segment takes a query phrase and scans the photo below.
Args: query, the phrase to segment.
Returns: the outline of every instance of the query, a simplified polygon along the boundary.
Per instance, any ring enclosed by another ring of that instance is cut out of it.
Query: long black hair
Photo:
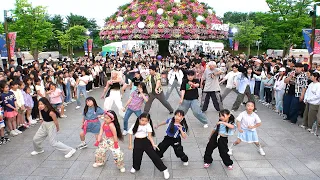
[[[111,113],[113,115],[114,119],[112,122],[114,123],[117,133],[117,136],[119,140],[123,141],[123,136],[122,134],[120,125],[116,114],[113,110],[108,110],[107,112]]]
[[[170,133],[174,133],[174,128],[175,118],[174,116],[171,120],[170,124],[169,125],[169,131]],[[186,133],[188,130],[188,126],[185,118],[183,118],[180,123],[185,129]],[[185,116],[185,114],[183,110],[176,110],[174,114],[175,115],[180,114],[181,116]]]
[[[152,121],[149,113],[142,113],[137,119],[134,126],[132,132],[133,130],[133,134],[135,134],[137,132],[139,125],[139,123],[140,119],[145,118],[147,118],[149,121],[150,126],[151,124],[152,132],[152,136],[155,136],[155,132],[154,130]]]
[[[89,101],[90,99],[93,103],[93,105],[95,109],[95,113],[97,110],[97,108],[98,106],[95,99],[93,97],[89,97],[85,99],[87,100],[85,102]],[[84,113],[83,113],[85,116],[88,111],[89,107],[87,104],[87,102],[84,108]]]
[[[230,115],[228,122],[230,124],[234,124],[235,122],[235,117],[231,114],[229,110],[225,109],[221,110],[219,113],[219,117],[221,116]],[[219,123],[216,128],[215,133],[219,133],[220,125]],[[226,130],[228,133],[229,129],[226,125]],[[220,118],[219,121],[221,121]]]
[[[245,69],[245,73],[244,71],[243,75],[250,80],[253,78],[253,73],[254,75],[253,71],[253,67],[251,66],[249,66]],[[251,77],[248,77],[248,69],[251,69],[252,70]]]
[[[146,84],[143,82],[141,82],[137,85],[140,86],[141,86],[144,94],[148,94],[147,87],[146,89]],[[139,93],[139,92],[138,91],[138,93]]]
[[[53,107],[47,98],[43,97],[39,99],[39,102],[41,102],[47,107],[49,114],[51,111],[55,113],[58,118],[60,118],[60,113],[54,108]]]

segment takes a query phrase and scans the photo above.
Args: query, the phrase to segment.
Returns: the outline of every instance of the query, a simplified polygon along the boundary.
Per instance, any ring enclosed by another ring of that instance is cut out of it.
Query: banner
[[[314,51],[312,49],[311,44],[311,40],[312,30],[310,29],[303,29],[303,31],[302,31],[306,46],[308,50],[309,54],[320,54],[320,29],[316,29],[315,32],[315,36]]]
[[[7,54],[6,40],[6,38],[5,34],[0,34],[0,53],[2,58],[5,57],[9,56]]]
[[[88,39],[88,51],[91,52],[92,52],[93,43],[93,39]]]
[[[86,40],[84,43],[84,51],[87,52],[88,52],[88,45]]]
[[[234,51],[238,51],[239,46],[239,42],[237,41],[235,41],[234,46]]]
[[[229,47],[233,49],[233,38],[231,37],[229,37]]]
[[[10,56],[13,57],[14,57],[15,48],[16,38],[17,33],[15,32],[9,32],[8,35],[9,40],[10,44]]]

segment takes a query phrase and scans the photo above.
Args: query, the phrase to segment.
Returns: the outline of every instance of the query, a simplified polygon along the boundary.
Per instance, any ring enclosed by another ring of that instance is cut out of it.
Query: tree
[[[256,26],[253,21],[254,20],[246,20],[246,21],[236,24],[236,25],[239,29],[237,34],[235,36],[235,40],[238,41],[242,44],[246,45],[248,49],[248,55],[250,55],[250,49],[251,45],[261,38],[261,35],[264,31],[264,27],[262,26]]]
[[[16,41],[18,47],[29,49],[35,60],[39,59],[38,58],[39,51],[43,50],[43,49],[47,42],[52,36],[52,24],[46,20],[47,13],[46,12],[46,8],[42,6],[38,6],[34,7],[26,0],[16,0],[15,8],[14,10],[14,14],[16,18],[15,22],[10,25],[10,31],[14,31],[17,32],[17,36]]]
[[[4,24],[2,23],[0,23],[0,34],[3,34],[4,32]]]
[[[85,34],[86,30],[87,31],[85,27],[77,25],[72,27],[71,27],[64,33],[58,30],[56,30],[57,35],[58,35],[57,37],[63,49],[66,49],[68,52],[69,58],[70,56],[72,63],[73,61],[73,57],[72,59],[73,52],[73,48],[76,47],[82,46],[85,41],[86,41],[88,37]]]
[[[303,39],[302,34],[302,29],[308,27],[310,28],[311,24],[311,19],[309,16],[309,8],[313,0],[294,0],[296,1],[288,0],[265,0],[270,9],[270,15],[264,18],[269,24],[267,32],[269,31],[279,38],[283,42],[282,47],[284,51],[283,56],[287,54],[291,46],[295,44],[302,44]]]
[[[60,15],[53,15],[55,16],[47,17],[47,21],[51,23],[52,23],[53,27],[53,35],[51,39],[47,42],[46,48],[49,50],[57,50],[61,51],[61,46],[57,38],[58,35],[55,33],[57,32],[56,30],[63,32],[65,31],[65,25],[63,21],[64,18]]]
[[[251,13],[235,12],[229,12],[231,11],[224,13],[224,15],[222,19],[224,23],[229,23],[234,24],[239,23],[245,21],[249,18],[250,19],[254,19],[254,18],[256,14],[255,12]]]

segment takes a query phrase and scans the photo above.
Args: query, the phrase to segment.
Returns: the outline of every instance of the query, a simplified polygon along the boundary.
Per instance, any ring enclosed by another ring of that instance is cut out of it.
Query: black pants
[[[272,89],[270,88],[264,88],[265,95],[266,101],[267,103],[271,103],[272,99]]]
[[[261,81],[255,81],[254,94],[254,95],[259,96],[260,96],[260,89]]]
[[[22,58],[17,58],[17,64],[20,66],[22,66]]]
[[[134,142],[133,157],[133,168],[136,170],[140,170],[141,163],[143,155],[143,152],[147,152],[146,153],[152,161],[157,168],[157,169],[161,171],[161,172],[167,169],[167,168],[163,163],[159,156],[157,154],[148,138],[144,138],[138,139],[140,138],[135,138]]]
[[[214,107],[217,111],[221,111],[219,110],[223,109],[222,101],[222,97],[221,96],[220,91],[214,91],[210,92],[206,92],[205,91],[206,95],[203,106],[202,107],[202,111],[207,111],[210,100],[210,96],[211,97]]]
[[[38,101],[37,97],[32,97],[32,98],[34,102],[34,106],[31,113],[32,119],[34,119],[38,118],[39,112],[38,105]]]
[[[181,144],[181,139],[180,137],[176,138],[171,137],[167,136],[165,136],[163,141],[158,145],[158,148],[161,150],[156,150],[157,153],[160,158],[162,158],[165,151],[170,147],[168,146],[172,146],[177,157],[181,159],[184,162],[188,162],[188,157],[183,151],[183,146]]]
[[[95,75],[94,83],[94,87],[99,87],[99,75],[97,75],[96,77]]]
[[[91,81],[90,80],[86,86],[86,90],[88,91],[93,89],[92,88],[93,82]]]
[[[218,147],[219,152],[221,159],[222,157],[223,163],[227,166],[229,166],[233,164],[233,161],[231,160],[229,155],[227,154],[229,150],[228,147],[228,137],[224,137],[220,136],[218,140],[217,139],[218,134],[216,133],[214,133],[211,137],[206,147],[204,158],[204,163],[206,163],[211,164],[213,160],[212,155],[214,149]]]

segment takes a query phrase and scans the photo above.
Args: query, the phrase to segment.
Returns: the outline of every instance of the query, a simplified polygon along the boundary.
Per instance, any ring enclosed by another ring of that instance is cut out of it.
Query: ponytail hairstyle
[[[139,124],[140,119],[145,118],[147,118],[149,122],[150,126],[151,125],[152,130],[152,134],[153,138],[155,136],[155,132],[154,130],[152,121],[149,113],[142,113],[137,119],[134,126],[132,132],[133,130],[133,134],[136,134],[137,131],[140,124],[140,122]]]
[[[115,126],[117,132],[117,136],[119,140],[123,141],[123,137],[120,126],[116,113],[112,110],[108,110],[107,112],[106,110],[104,114],[110,117],[113,121],[112,121]]]
[[[174,133],[174,128],[175,118],[174,116],[171,120],[171,121],[169,125],[169,131],[170,133]],[[186,120],[187,119],[183,118],[180,123],[185,130],[187,133],[188,131],[188,126],[186,122]],[[185,114],[183,110],[176,110],[174,114],[175,115],[180,114],[181,116],[185,116]]]
[[[230,115],[228,122],[230,124],[234,124],[235,122],[235,117],[231,114],[229,110],[225,109],[221,110],[219,113],[219,118],[221,116]],[[216,129],[215,133],[219,133],[220,125],[219,123],[216,128]],[[226,125],[226,130],[228,133],[229,129]],[[221,121],[220,118],[219,119],[219,121]]]

